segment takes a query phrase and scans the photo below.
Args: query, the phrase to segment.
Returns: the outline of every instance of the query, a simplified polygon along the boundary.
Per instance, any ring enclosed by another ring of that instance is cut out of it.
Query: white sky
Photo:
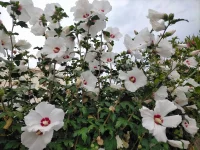
[[[151,27],[148,20],[146,17],[148,13],[148,9],[153,9],[160,12],[167,13],[174,13],[176,18],[181,18],[188,19],[190,23],[186,22],[181,22],[169,28],[169,30],[175,29],[177,31],[174,35],[179,37],[182,42],[186,36],[196,34],[194,35],[198,35],[200,28],[200,0],[109,0],[112,6],[112,11],[108,14],[109,20],[106,27],[112,26],[113,27],[118,27],[123,35],[128,34],[134,37],[134,30],[139,31],[146,27],[148,27],[150,31]],[[70,13],[70,8],[75,5],[76,0],[33,0],[34,6],[44,9],[46,4],[55,2],[60,3],[63,8],[70,17],[62,21],[62,25],[64,26],[73,24],[73,16],[71,12]],[[17,28],[14,30],[21,34],[17,39],[25,39],[31,43],[33,47],[38,46],[43,46],[44,42],[44,37],[37,37],[30,33],[29,29],[21,29]],[[0,18],[9,30],[11,27],[11,20],[5,8],[0,7],[0,11],[1,13]],[[123,37],[118,43],[117,41],[114,50],[116,52],[125,50],[123,43]],[[35,54],[37,52],[32,50],[31,49],[31,53]],[[88,0],[91,2],[94,0]],[[9,0],[2,0],[7,1]]]

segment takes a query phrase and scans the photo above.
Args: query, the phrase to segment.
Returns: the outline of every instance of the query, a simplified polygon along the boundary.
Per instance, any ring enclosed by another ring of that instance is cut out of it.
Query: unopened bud
[[[187,44],[179,44],[178,43],[177,48],[181,49],[182,48],[187,48],[188,47]]]
[[[190,52],[190,55],[194,56],[200,54],[200,50],[197,50]]]
[[[171,13],[169,15],[169,20],[173,20],[174,19],[174,15],[175,14]]]
[[[110,106],[109,108],[110,112],[111,110],[114,114],[115,108],[114,106]]]
[[[107,43],[108,51],[109,52],[111,52],[113,50],[113,46],[109,43]]]
[[[134,34],[137,35],[139,33],[135,30],[134,29]]]
[[[169,36],[173,35],[176,31],[177,30],[172,30],[167,32],[166,32],[165,36]]]
[[[100,136],[98,136],[96,140],[97,140],[98,145],[103,145],[104,142],[103,139],[102,140]]]
[[[81,78],[77,77],[76,83],[76,87],[79,88],[80,87],[82,82]]]

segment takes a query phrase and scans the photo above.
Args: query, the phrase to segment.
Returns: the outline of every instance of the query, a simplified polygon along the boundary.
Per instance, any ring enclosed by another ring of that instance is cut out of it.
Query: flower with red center
[[[7,10],[10,15],[11,13],[20,21],[28,22],[30,20],[31,16],[30,14],[29,14],[32,9],[34,8],[32,0],[12,0],[12,2],[17,2],[19,3],[18,6],[17,10],[21,12],[21,13],[20,15],[15,13],[16,12],[12,12],[14,11],[10,8],[14,7],[12,6],[13,4],[8,6],[7,9]]]
[[[101,57],[101,60],[106,63],[113,63],[114,62],[114,58],[116,55],[116,53],[110,52],[104,52]]]
[[[48,55],[45,57],[54,59],[56,58],[60,58],[65,54],[66,48],[66,43],[64,39],[65,38],[59,37],[48,37],[46,41],[45,42],[45,46],[44,44],[42,51],[41,49],[41,53]]]
[[[129,77],[129,80],[133,83],[137,82],[136,81],[136,78],[134,76],[130,76],[132,77]]]
[[[143,117],[142,120],[142,126],[149,130],[149,132],[153,134],[157,140],[157,141],[162,142],[166,142],[167,140],[166,131],[166,127],[170,127],[172,128],[176,127],[181,123],[182,119],[183,118],[179,115],[170,116],[166,116],[168,113],[178,108],[173,103],[168,100],[157,100],[156,103],[154,110],[151,110],[146,107],[143,106],[140,110],[141,116]]]
[[[40,150],[46,147],[46,146],[51,140],[52,139],[54,130],[57,131],[64,125],[63,119],[64,121],[64,111],[61,109],[57,108],[56,109],[54,105],[49,104],[46,102],[40,102],[35,108],[35,110],[31,110],[28,115],[24,118],[26,126],[24,127],[22,127],[22,131],[24,131],[21,136],[22,144],[23,144],[30,149],[35,150],[35,149]]]
[[[11,50],[12,48],[12,46],[10,38],[3,30],[0,30],[0,53],[3,53],[4,56],[6,56],[6,53],[4,49],[6,49]],[[14,45],[15,44],[15,40],[13,35],[12,37],[12,41]]]
[[[92,71],[99,70],[100,67],[99,66],[100,62],[95,59],[91,62],[89,62],[89,69]],[[103,70],[103,67],[102,68]]]
[[[96,84],[97,82],[97,78],[93,75],[91,71],[86,71],[82,73],[81,74],[82,85],[80,85],[89,91],[95,91]]]
[[[142,70],[140,70],[136,67],[135,67],[131,70],[133,71],[129,71],[126,73],[120,70],[119,73],[119,77],[121,80],[125,80],[124,82],[125,88],[129,91],[134,92],[139,88],[145,86],[147,83],[147,78],[144,74]]]
[[[184,61],[183,64],[185,64],[187,67],[192,68],[197,68],[195,67],[199,64],[198,63],[195,58],[196,57],[190,57]]]
[[[112,10],[112,6],[110,4],[108,0],[102,0],[104,1],[100,0],[101,1],[97,0],[94,0],[92,4],[93,5],[93,9],[92,10],[99,13],[106,15],[108,13]]]
[[[122,34],[120,33],[118,28],[116,28],[109,27],[104,31],[106,31],[110,33],[110,37],[108,37],[105,35],[104,34],[104,38],[108,41],[116,40],[117,42],[122,36]]]
[[[184,127],[185,131],[187,131],[189,133],[193,136],[196,134],[199,128],[197,126],[196,120],[192,118],[190,118],[187,114],[186,116],[185,114],[184,119],[182,122],[182,126]]]

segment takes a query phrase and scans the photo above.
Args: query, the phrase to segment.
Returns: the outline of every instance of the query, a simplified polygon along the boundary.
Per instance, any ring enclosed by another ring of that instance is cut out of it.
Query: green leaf
[[[73,136],[81,136],[81,137],[85,144],[87,138],[88,128],[87,127],[83,127],[82,129],[75,131]]]
[[[73,147],[73,143],[74,144],[72,140],[66,140],[63,142],[66,147],[68,148],[69,147]]]
[[[120,119],[119,117],[116,123],[115,127],[118,128],[122,126],[126,126],[128,123],[129,122],[125,119],[120,117]]]
[[[0,1],[0,4],[1,6],[6,8],[8,5],[12,5],[8,2],[4,2]]]
[[[194,91],[196,92],[194,93],[200,94],[200,87],[196,87]]]
[[[19,147],[20,143],[17,141],[13,141],[9,140],[11,141],[7,142],[4,148],[5,149],[14,149]]]
[[[117,148],[117,142],[115,137],[108,137],[104,139],[104,142],[105,150],[116,150]]]
[[[20,21],[15,24],[18,25],[22,27],[23,28],[28,28],[28,26],[24,21]]]

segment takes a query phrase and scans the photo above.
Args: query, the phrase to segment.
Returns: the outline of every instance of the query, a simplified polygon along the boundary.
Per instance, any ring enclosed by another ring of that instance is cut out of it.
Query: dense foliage
[[[200,136],[198,129],[200,122],[199,114],[200,102],[200,40],[199,36],[186,37],[184,43],[179,41],[177,37],[171,37],[175,31],[167,31],[168,27],[188,20],[175,18],[174,14],[167,14],[149,10],[148,18],[152,26],[151,32],[146,28],[139,32],[135,31],[135,37],[124,35],[124,43],[126,51],[112,52],[114,45],[122,36],[118,28],[106,27],[106,22],[110,19],[105,16],[113,8],[108,1],[100,1],[96,0],[91,4],[86,0],[78,0],[71,10],[74,14],[75,24],[64,27],[59,23],[68,16],[58,3],[47,4],[45,10],[33,6],[32,0],[13,0],[9,2],[0,1],[0,5],[8,10],[12,19],[12,31],[8,30],[0,19],[0,51],[2,55],[0,65],[0,102],[0,149],[22,150],[26,149],[37,150],[43,149],[52,150],[67,150],[74,149],[78,150],[97,149],[113,150],[118,149],[128,149],[132,150],[141,149],[165,150],[172,149],[195,149],[193,142]],[[31,49],[30,39],[21,40],[16,37],[20,34],[15,29],[16,25],[25,28],[30,28],[32,33],[36,36],[43,36],[45,40],[44,46],[31,48],[38,51],[37,56],[31,55],[27,49]],[[34,58],[37,63],[37,68],[29,68]],[[157,32],[161,33],[157,37],[153,34]]]

